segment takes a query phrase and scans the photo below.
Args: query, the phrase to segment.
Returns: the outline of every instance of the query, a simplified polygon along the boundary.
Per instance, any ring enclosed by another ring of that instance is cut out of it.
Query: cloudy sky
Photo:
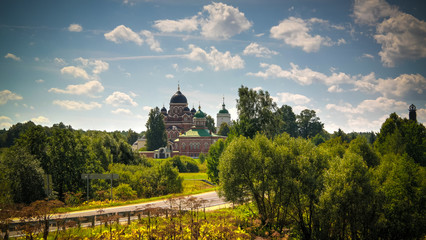
[[[213,116],[220,110],[223,96],[233,119],[237,119],[236,102],[238,89],[241,85],[268,91],[279,105],[289,104],[297,115],[306,108],[315,110],[329,133],[341,128],[346,132],[359,131],[378,131],[381,124],[392,111],[406,118],[409,104],[416,104],[419,122],[426,122],[426,1],[346,0],[240,0],[217,2],[198,0],[154,0],[28,1],[2,0],[0,7],[0,128],[7,128],[16,123],[31,120],[38,124],[49,126],[60,121],[77,129],[116,130],[144,130],[149,110],[153,107],[169,106],[170,97],[177,91],[178,82],[191,107],[201,105],[202,110]]]

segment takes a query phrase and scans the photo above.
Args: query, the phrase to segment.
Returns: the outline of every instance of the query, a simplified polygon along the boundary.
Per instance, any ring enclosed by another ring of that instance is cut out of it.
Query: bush
[[[189,157],[183,156],[175,156],[170,160],[172,164],[172,166],[178,168],[178,169],[180,173],[191,172],[199,172],[199,168],[196,161],[193,159]]]
[[[122,200],[128,200],[135,199],[137,196],[137,192],[133,190],[131,186],[129,184],[121,183],[120,185],[114,188],[113,189],[113,194],[115,198]]]
[[[64,200],[66,205],[69,206],[75,206],[81,204],[83,199],[83,193],[81,192],[74,193],[72,192],[67,192],[63,195],[65,195]]]

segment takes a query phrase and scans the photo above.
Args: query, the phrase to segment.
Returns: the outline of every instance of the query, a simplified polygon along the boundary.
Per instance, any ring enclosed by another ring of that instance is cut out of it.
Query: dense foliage
[[[82,173],[116,173],[133,176],[129,179],[124,177],[114,182],[115,191],[123,194],[124,198],[147,197],[179,192],[182,190],[182,181],[178,176],[178,172],[170,163],[152,162],[148,163],[146,159],[141,158],[138,154],[133,152],[128,142],[132,142],[136,138],[136,134],[131,129],[125,134],[117,131],[112,133],[97,131],[89,131],[75,130],[61,123],[49,128],[40,126],[30,122],[23,124],[18,124],[2,134],[6,135],[12,144],[1,156],[0,167],[1,193],[0,204],[15,203],[29,203],[46,197],[59,199],[66,202],[77,204],[82,201],[82,193],[86,196],[86,182],[80,178]],[[109,182],[104,180],[91,180],[90,197],[100,199],[109,198]],[[52,180],[47,184],[47,179]],[[136,194],[132,194],[134,190]]]
[[[212,148],[221,150],[221,154],[212,151],[207,161],[213,157],[216,161],[210,171],[214,171],[218,165],[219,182],[221,187],[220,192],[227,200],[237,203],[252,202],[264,228],[280,231],[291,228],[292,236],[303,239],[413,239],[425,237],[426,215],[426,169],[421,165],[424,153],[425,129],[423,125],[413,121],[399,118],[393,113],[383,125],[374,146],[368,142],[367,134],[348,141],[349,137],[341,131],[317,146],[310,141],[302,138],[292,138],[286,133],[270,139],[260,133],[251,138],[240,136],[235,138],[226,145],[217,143]]]
[[[147,140],[146,145],[148,151],[152,151],[157,149],[161,147],[165,147],[167,144],[167,135],[165,130],[164,117],[160,111],[158,107],[155,108],[150,110],[149,116],[148,120],[146,124],[146,130],[147,128],[145,135]]]

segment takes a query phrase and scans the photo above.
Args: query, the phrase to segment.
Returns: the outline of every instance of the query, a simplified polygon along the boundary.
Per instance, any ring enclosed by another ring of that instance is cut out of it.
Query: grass
[[[208,178],[207,173],[197,172],[199,173],[180,173],[179,175],[185,179],[183,180],[191,179],[208,180]]]
[[[165,195],[156,197],[124,201],[101,202],[93,204],[87,205],[82,205],[74,207],[67,207],[59,208],[55,211],[58,213],[62,213],[86,210],[111,207],[128,205],[133,204],[143,203],[155,201],[162,200],[172,197],[184,196],[198,194],[217,190],[217,187],[212,186],[202,181],[192,179],[208,180],[206,173],[179,173],[184,178],[183,185],[184,189],[182,193]]]

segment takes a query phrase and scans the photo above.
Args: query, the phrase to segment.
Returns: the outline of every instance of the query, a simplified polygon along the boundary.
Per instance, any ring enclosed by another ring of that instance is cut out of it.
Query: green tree
[[[391,153],[386,155],[382,158],[381,163],[374,172],[377,188],[380,195],[380,200],[382,204],[381,209],[381,215],[378,227],[379,233],[379,237],[383,239],[420,239],[424,237],[426,233],[426,209],[425,205],[426,199],[426,173],[425,168],[418,165],[407,155],[402,156]]]
[[[224,136],[228,136],[228,134],[230,131],[230,129],[227,123],[225,122],[221,123],[221,124],[219,128],[218,135]]]
[[[220,139],[219,140],[210,146],[206,161],[207,161],[207,174],[210,181],[216,184],[220,183],[219,182],[219,160],[221,155],[225,148],[226,144],[226,140]]]
[[[361,136],[358,136],[358,137],[350,142],[348,149],[348,151],[350,151],[357,154],[363,158],[368,167],[374,167],[378,165],[379,163],[379,158],[375,151],[373,150],[372,146],[368,143],[366,138]]]
[[[264,133],[268,137],[272,137],[280,133],[279,132],[280,120],[275,113],[277,106],[267,91],[259,90],[259,92],[249,88],[242,86],[238,89],[239,98],[237,101],[237,108],[239,117],[239,121],[235,123],[237,131],[240,134],[247,137],[253,138],[257,132]]]
[[[150,110],[149,116],[148,120],[146,124],[147,131],[146,132],[147,143],[146,143],[148,151],[152,151],[161,147],[163,147],[167,145],[167,135],[165,129],[164,118],[160,111],[158,107],[155,108]]]
[[[317,117],[315,111],[313,110],[305,109],[299,114],[301,115],[297,115],[297,123],[300,136],[304,138],[312,138],[323,130],[323,123],[321,123],[319,117]]]
[[[83,146],[78,142],[81,134],[74,134],[73,130],[69,128],[53,127],[51,135],[49,138],[49,145],[48,154],[50,161],[49,175],[51,173],[54,184],[54,189],[58,192],[60,200],[63,200],[64,194],[66,192],[75,192],[82,187],[81,174],[83,173],[87,155]]]
[[[281,126],[280,133],[286,132],[287,133],[292,137],[297,137],[298,135],[298,129],[296,121],[296,116],[293,111],[291,106],[286,105],[284,105],[276,111],[276,113],[279,117],[281,120]]]
[[[40,162],[24,148],[16,146],[8,149],[2,158],[0,168],[4,171],[2,175],[3,175],[5,182],[2,181],[2,186],[3,184],[10,187],[10,191],[5,192],[11,194],[14,203],[30,203],[37,200],[43,199],[45,195],[43,188],[44,185],[43,180],[43,176],[44,172],[40,165]]]
[[[361,156],[349,151],[344,154],[343,159],[337,157],[331,161],[330,167],[324,176],[324,190],[320,198],[321,214],[320,225],[321,232],[320,236],[324,239],[375,239],[374,231],[377,225],[377,215],[376,211],[377,205],[377,200],[372,180],[372,176]]]
[[[396,113],[392,113],[382,125],[374,145],[377,150],[383,155],[389,153],[393,153],[402,155],[406,153],[417,163],[418,163],[422,166],[426,166],[426,129],[423,124],[410,120],[400,118]]]
[[[214,118],[213,118],[209,115],[207,115],[206,118],[206,126],[209,130],[210,131],[213,133],[217,132],[216,131],[215,123]]]
[[[138,140],[139,136],[140,135],[131,129],[130,128],[127,132],[127,143],[131,145]]]

